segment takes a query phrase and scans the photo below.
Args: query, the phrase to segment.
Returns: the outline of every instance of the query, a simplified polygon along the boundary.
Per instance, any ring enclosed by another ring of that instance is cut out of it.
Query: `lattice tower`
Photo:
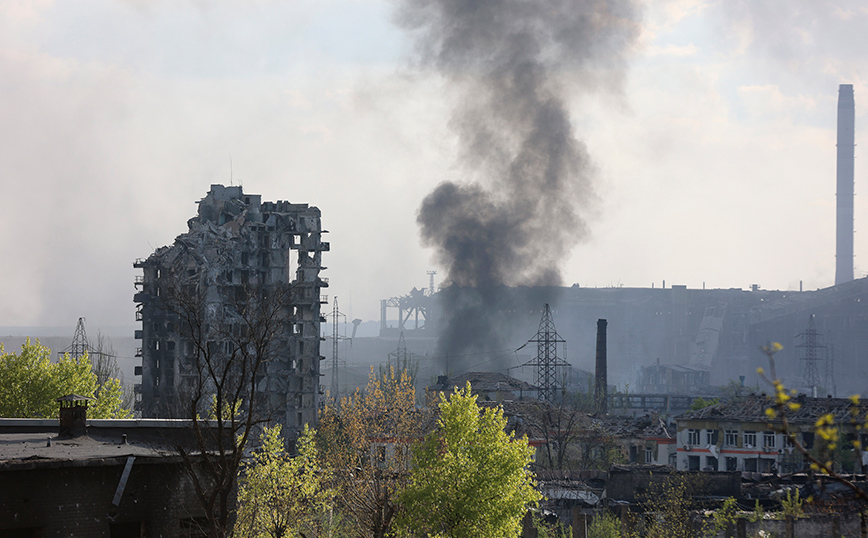
[[[820,351],[826,348],[821,342],[821,335],[815,327],[814,319],[814,315],[810,315],[806,330],[798,335],[801,339],[801,343],[796,346],[802,350],[803,372],[802,386],[814,397],[817,397],[817,393],[820,386],[820,371],[818,363],[822,360],[820,357]],[[829,365],[825,365],[827,369]]]
[[[339,335],[338,326],[339,318],[344,315],[339,311],[338,304],[338,299],[336,295],[333,301],[332,322],[333,326],[332,331],[333,348],[332,365],[330,395],[335,402],[339,401],[339,375],[338,371],[339,357],[339,341],[345,338]]]
[[[536,384],[539,389],[539,399],[545,401],[553,401],[558,387],[557,378],[557,369],[568,366],[567,362],[558,356],[558,344],[565,344],[565,340],[560,337],[556,330],[549,304],[545,304],[538,331],[534,338],[530,339],[528,343],[537,343],[537,357],[523,366],[533,366],[537,368]]]

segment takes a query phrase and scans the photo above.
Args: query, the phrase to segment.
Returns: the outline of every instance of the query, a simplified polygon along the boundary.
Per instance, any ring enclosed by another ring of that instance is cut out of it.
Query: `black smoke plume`
[[[424,245],[434,247],[437,261],[446,268],[454,290],[441,294],[443,314],[438,354],[448,356],[502,348],[502,339],[498,334],[498,312],[510,307],[500,304],[502,286],[556,286],[561,284],[560,264],[587,231],[582,212],[594,198],[592,183],[595,169],[584,144],[575,137],[566,97],[580,90],[617,88],[625,65],[624,56],[637,34],[637,9],[632,0],[404,0],[399,11],[399,22],[417,35],[423,65],[434,68],[446,81],[457,102],[450,124],[459,137],[459,166],[466,179],[460,183],[444,182],[424,199],[417,215]]]

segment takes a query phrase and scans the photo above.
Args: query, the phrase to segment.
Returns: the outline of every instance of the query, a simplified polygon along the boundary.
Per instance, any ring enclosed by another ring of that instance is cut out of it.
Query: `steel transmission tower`
[[[339,401],[339,377],[338,373],[339,353],[339,341],[346,338],[339,335],[338,328],[338,321],[341,316],[346,316],[338,310],[338,299],[335,295],[333,304],[332,319],[333,326],[332,335],[333,345],[332,368],[330,396],[334,401]]]
[[[389,352],[387,361],[388,365],[395,368],[396,375],[400,376],[403,371],[407,371],[414,378],[417,364],[416,354],[410,352],[407,348],[403,331],[399,335],[398,346],[395,351]]]
[[[537,357],[522,366],[535,366],[537,370],[536,383],[540,390],[538,399],[545,401],[553,401],[558,387],[556,375],[556,368],[570,366],[567,362],[559,357],[557,351],[558,344],[565,344],[565,340],[560,337],[556,330],[549,304],[545,303],[544,309],[537,334],[527,343],[537,343]]]
[[[88,340],[85,328],[85,317],[79,317],[71,345],[57,353],[61,357],[67,354],[72,358],[78,360],[82,358],[85,354],[88,354],[93,365],[96,366],[97,362],[103,358],[99,355],[104,355],[110,357],[115,356],[93,348],[90,344]]]
[[[435,291],[434,282],[434,277],[437,273],[438,272],[431,270],[433,271],[427,271],[427,275],[429,276],[429,284],[427,292],[428,296],[433,296]]]
[[[67,349],[70,356],[75,359],[79,359],[89,352],[90,348],[85,329],[85,317],[79,317],[71,346]]]
[[[818,389],[820,386],[820,371],[818,365],[820,358],[819,350],[826,348],[821,343],[821,334],[816,330],[814,322],[814,315],[810,315],[806,330],[798,335],[801,339],[801,343],[796,347],[803,349],[801,361],[804,361],[803,370],[803,387],[809,392],[812,397],[817,397]]]

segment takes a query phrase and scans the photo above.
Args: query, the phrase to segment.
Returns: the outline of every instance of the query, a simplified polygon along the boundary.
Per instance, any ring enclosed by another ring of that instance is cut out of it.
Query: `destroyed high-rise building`
[[[136,318],[143,326],[135,335],[142,342],[137,354],[142,358],[138,406],[145,418],[189,417],[189,393],[200,378],[203,352],[234,353],[240,341],[233,337],[250,328],[251,293],[278,302],[276,330],[268,329],[269,356],[256,383],[256,398],[266,416],[296,431],[304,424],[315,420],[322,389],[320,383],[320,307],[328,300],[319,293],[328,281],[320,277],[322,252],[329,250],[329,244],[320,240],[323,233],[319,208],[283,201],[262,203],[260,195],[244,194],[241,186],[212,185],[207,195],[199,202],[198,215],[188,221],[189,231],[177,237],[173,245],[158,249],[146,259],[133,263],[144,272],[136,280]],[[190,317],[200,321],[192,329]]]

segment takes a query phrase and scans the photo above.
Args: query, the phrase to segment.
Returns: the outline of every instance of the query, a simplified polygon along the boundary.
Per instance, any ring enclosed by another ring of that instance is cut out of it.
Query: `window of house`
[[[763,446],[770,448],[775,448],[776,444],[775,443],[775,436],[776,438],[775,432],[763,432]]]
[[[737,468],[738,462],[737,458],[735,457],[727,457],[725,461],[726,461],[726,470],[730,472],[734,472],[738,470]]]
[[[700,471],[700,456],[688,456],[688,470],[693,471]]]
[[[645,450],[645,463],[653,463],[653,451],[651,447],[646,447]]]
[[[691,445],[700,445],[700,429],[688,429],[687,436],[687,443]]]
[[[809,450],[814,447],[814,432],[803,432],[802,437],[804,448]]]
[[[725,430],[725,434],[724,443],[725,446],[734,447],[738,445],[738,430]]]
[[[718,441],[718,430],[706,430],[706,444],[711,445],[717,445]]]
[[[718,471],[718,458],[711,456],[706,456],[706,465],[703,470],[710,471]]]
[[[756,432],[750,431],[744,431],[744,446],[747,448],[752,448],[757,446],[756,439]]]

